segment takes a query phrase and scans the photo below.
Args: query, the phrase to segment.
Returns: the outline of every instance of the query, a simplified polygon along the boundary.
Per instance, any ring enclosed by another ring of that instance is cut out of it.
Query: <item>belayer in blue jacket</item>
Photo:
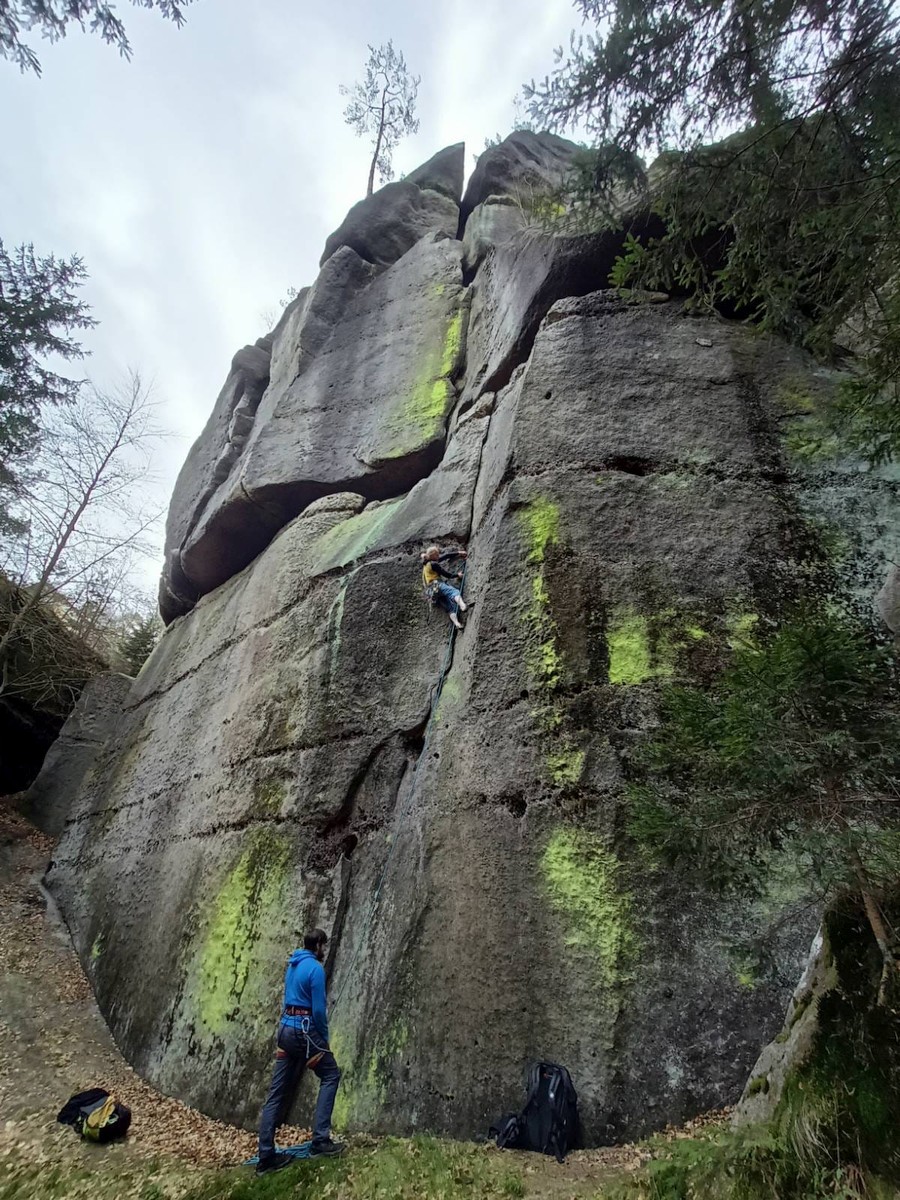
[[[304,936],[304,949],[292,952],[286,971],[283,1010],[277,1038],[276,1060],[269,1092],[261,1116],[259,1131],[259,1162],[255,1172],[263,1174],[286,1167],[297,1160],[290,1155],[277,1152],[275,1148],[275,1130],[286,1118],[305,1068],[314,1070],[320,1081],[310,1157],[332,1156],[342,1153],[344,1146],[331,1140],[331,1118],[341,1074],[330,1048],[326,1003],[326,981],[323,963],[328,938],[323,930],[315,929]]]

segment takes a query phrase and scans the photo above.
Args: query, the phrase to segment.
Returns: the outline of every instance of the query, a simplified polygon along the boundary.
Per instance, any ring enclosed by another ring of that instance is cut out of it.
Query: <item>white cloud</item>
[[[130,365],[155,380],[164,422],[178,434],[156,463],[162,493],[170,492],[189,443],[202,429],[237,348],[264,333],[262,316],[293,286],[312,282],[325,238],[364,191],[368,150],[343,123],[339,83],[352,83],[361,73],[367,45],[392,39],[420,76],[420,133],[398,149],[395,166],[405,172],[451,142],[466,140],[469,169],[487,137],[508,130],[514,98],[523,82],[550,69],[553,47],[566,39],[576,16],[569,0],[449,0],[439,5],[392,0],[375,7],[365,0],[314,6],[286,0],[199,0],[180,31],[154,13],[128,7],[127,22],[135,58],[128,64],[95,37],[74,33],[57,45],[39,44],[44,78],[25,77],[0,60],[0,110],[16,114],[5,130],[0,188],[5,241],[33,240],[40,251],[83,255],[91,277],[87,294],[101,325],[84,339],[92,351],[87,370],[102,386]]]

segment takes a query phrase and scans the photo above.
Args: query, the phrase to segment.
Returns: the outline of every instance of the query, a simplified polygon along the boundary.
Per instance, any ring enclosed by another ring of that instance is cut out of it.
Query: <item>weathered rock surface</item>
[[[867,573],[882,573],[899,510],[895,483],[826,464],[798,465],[785,438],[784,396],[825,386],[805,358],[736,324],[687,317],[676,302],[626,304],[604,289],[616,239],[514,236],[491,250],[465,288],[461,242],[430,234],[380,270],[346,245],[329,258],[313,288],[286,313],[270,347],[269,381],[237,461],[172,551],[201,600],[167,631],[130,693],[114,739],[106,742],[78,792],[49,879],[118,1041],[138,1068],[168,1090],[215,1113],[254,1122],[266,1083],[283,966],[299,925],[321,922],[333,931],[333,1043],[344,1070],[338,1121],[370,1130],[436,1129],[471,1136],[517,1099],[526,1062],[539,1055],[565,1062],[576,1080],[589,1142],[632,1136],[737,1098],[761,1046],[776,1033],[815,928],[796,864],[784,861],[770,895],[752,903],[709,896],[694,878],[652,872],[628,836],[624,786],[634,748],[654,723],[660,681],[706,676],[770,600],[773,576],[789,562],[806,514],[833,513]],[[464,634],[448,645],[448,622],[421,602],[418,551],[432,540],[468,545],[467,592],[478,599]],[[740,956],[759,942],[752,978]]]
[[[363,259],[378,266],[388,266],[395,262],[424,236],[430,233],[438,233],[448,237],[455,237],[459,218],[459,205],[441,192],[420,188],[407,180],[387,184],[352,208],[340,227],[327,240],[320,267],[342,246],[350,247]]]
[[[117,673],[96,675],[87,682],[72,712],[63,726],[58,738],[50,748],[37,777],[25,796],[24,811],[38,828],[54,837],[61,833],[73,799],[90,771],[104,742],[112,735],[133,681],[130,676]]]
[[[878,610],[885,624],[895,634],[900,633],[900,572],[896,564],[892,564],[889,570],[885,581],[876,598]]]
[[[789,1003],[784,1025],[777,1038],[764,1048],[753,1067],[733,1116],[734,1127],[766,1122],[774,1116],[791,1075],[809,1060],[819,1034],[819,1004],[823,997],[837,986],[838,979],[835,963],[820,930],[814,940],[806,967]]]
[[[492,196],[473,210],[466,221],[463,239],[463,267],[466,272],[474,272],[493,247],[503,244],[526,226],[526,216],[523,210],[511,197]]]
[[[462,213],[465,218],[480,204],[492,196],[508,196],[527,206],[533,197],[559,186],[568,174],[579,148],[575,143],[547,132],[515,131],[500,143],[481,154],[468,184],[462,203]]]
[[[458,143],[441,151],[405,177],[405,182],[413,183],[421,189],[437,192],[449,198],[458,206],[461,200],[465,170],[465,143]]]
[[[273,344],[271,380],[230,474],[207,500],[179,547],[170,549],[170,576],[173,560],[198,595],[207,593],[246,565],[269,541],[275,532],[313,500],[330,492],[354,490],[373,500],[404,494],[439,462],[443,450],[447,421],[456,399],[455,381],[461,370],[466,309],[458,241],[426,238],[380,275],[347,247],[328,260],[313,288],[284,323]]]

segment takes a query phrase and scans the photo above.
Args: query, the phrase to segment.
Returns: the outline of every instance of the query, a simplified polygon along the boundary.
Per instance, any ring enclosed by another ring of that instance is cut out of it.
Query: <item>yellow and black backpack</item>
[[[95,1088],[73,1095],[57,1115],[57,1122],[72,1126],[83,1140],[104,1143],[124,1137],[131,1122],[131,1110],[103,1089]]]

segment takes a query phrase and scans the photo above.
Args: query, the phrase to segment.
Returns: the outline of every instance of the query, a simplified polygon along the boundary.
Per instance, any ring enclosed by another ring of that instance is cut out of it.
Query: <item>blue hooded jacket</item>
[[[327,1046],[329,1035],[326,1004],[326,980],[324,968],[312,951],[299,949],[293,952],[289,960],[285,977],[284,1006],[305,1007],[311,1009],[313,1026]],[[286,1018],[287,1023],[293,1024],[293,1018]]]

